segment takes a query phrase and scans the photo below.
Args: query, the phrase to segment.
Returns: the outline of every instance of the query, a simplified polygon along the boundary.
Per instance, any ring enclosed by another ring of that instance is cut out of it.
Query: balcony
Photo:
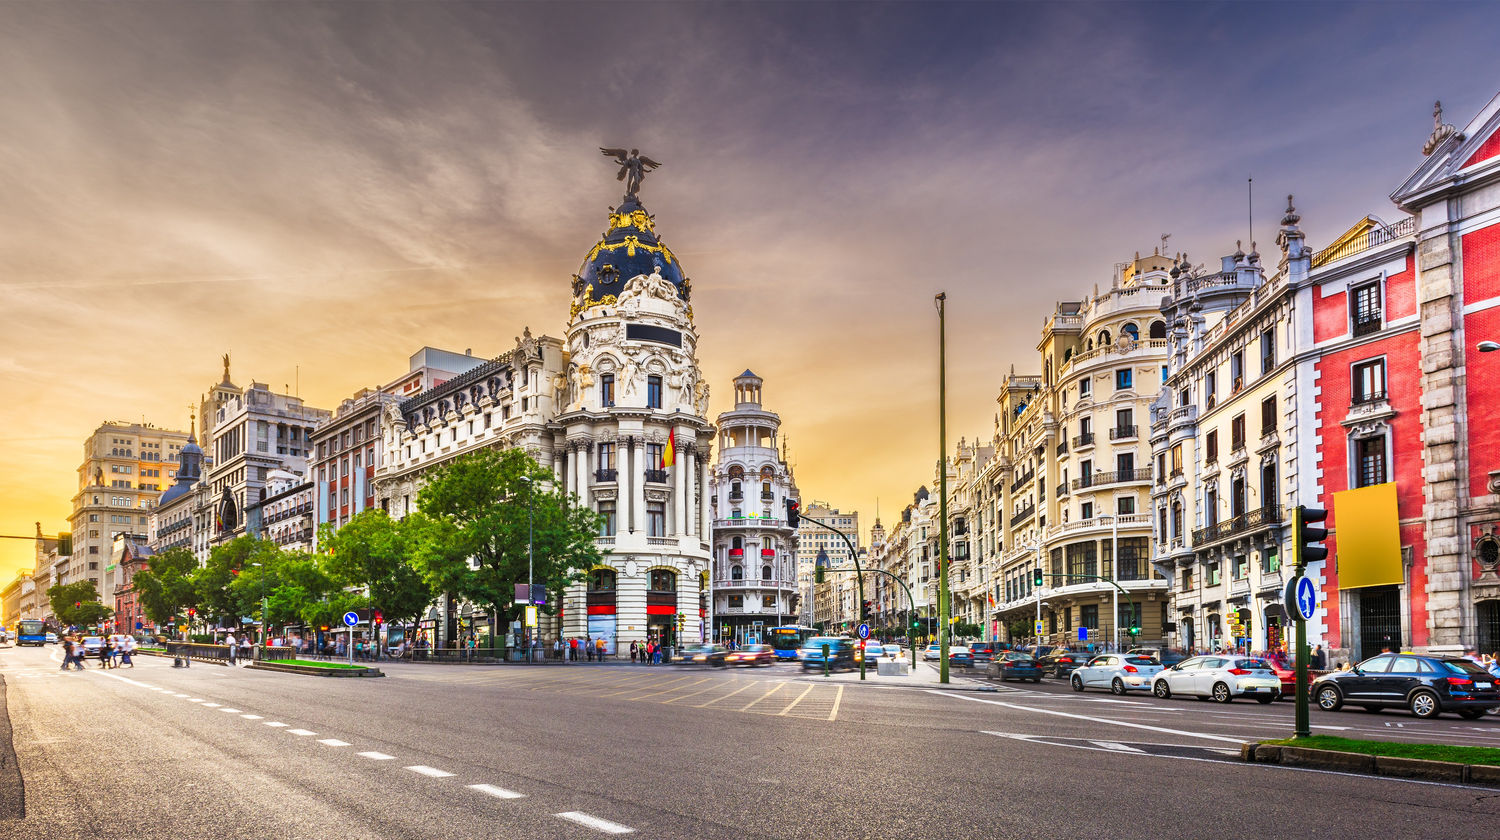
[[[1382,326],[1380,317],[1376,315],[1372,317],[1366,317],[1356,318],[1353,324],[1352,334],[1356,337],[1372,334],[1378,332]]]
[[[1072,481],[1072,490],[1076,491],[1106,485],[1137,481],[1151,481],[1152,471],[1149,467],[1138,469],[1092,473]]]
[[[1035,478],[1035,469],[1030,469],[1018,477],[1011,485],[1010,489],[1012,493],[1018,492]]]
[[[728,496],[729,501],[734,502],[742,502],[744,497],[742,491],[731,491]]]
[[[595,478],[596,482],[604,483],[611,482],[616,482],[618,478],[618,469],[612,469],[602,468],[595,471]]]
[[[1059,457],[1068,454],[1069,450],[1068,442],[1065,440],[1058,443],[1056,450],[1056,455]]]
[[[1110,440],[1116,440],[1130,439],[1138,437],[1138,427],[1135,425],[1122,425],[1114,427],[1110,431]]]
[[[667,483],[667,470],[661,469],[649,469],[644,471],[645,475],[645,481],[649,483]]]
[[[1356,393],[1351,402],[1351,407],[1371,404],[1385,401],[1387,398],[1386,390],[1382,389],[1377,391],[1372,391],[1365,393]]]
[[[1241,536],[1275,525],[1282,523],[1282,512],[1280,504],[1272,504],[1235,516],[1213,525],[1193,531],[1194,548],[1201,548],[1209,544]]]
[[[1009,526],[1014,527],[1027,520],[1036,513],[1036,506],[1034,503],[1028,505],[1024,508],[1013,515],[1010,519]]]
[[[763,502],[770,502],[774,501],[774,491],[763,491],[760,493],[760,497]]]
[[[1072,448],[1077,449],[1094,446],[1094,436],[1092,432],[1085,432],[1072,438]]]

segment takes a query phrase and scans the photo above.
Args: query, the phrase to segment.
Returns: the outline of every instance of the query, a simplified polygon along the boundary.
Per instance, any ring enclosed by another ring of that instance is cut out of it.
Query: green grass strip
[[[262,662],[269,664],[288,665],[335,669],[366,669],[367,666],[353,665],[345,663],[341,663],[322,661],[292,660],[262,660]]]
[[[1309,737],[1264,741],[1260,743],[1384,756],[1434,760],[1476,765],[1500,766],[1500,748],[1433,744],[1384,742],[1318,735]]]

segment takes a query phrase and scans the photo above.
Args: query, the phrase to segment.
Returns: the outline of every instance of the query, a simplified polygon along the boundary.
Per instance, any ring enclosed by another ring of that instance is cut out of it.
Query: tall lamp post
[[[533,586],[534,521],[533,506],[533,482],[529,476],[521,476],[521,481],[525,482],[527,487],[528,519],[528,568],[527,591],[527,607],[534,607]],[[523,610],[523,629],[528,663],[533,662],[533,648],[532,629],[527,621],[529,617],[530,610]]]
[[[940,658],[939,678],[941,683],[949,683],[949,665],[950,635],[949,614],[951,610],[949,595],[947,486],[946,475],[946,365],[945,312],[946,292],[939,292],[934,299],[939,316],[940,332],[939,421],[940,456],[938,460],[939,480],[940,518],[938,559],[939,565],[939,624]]]

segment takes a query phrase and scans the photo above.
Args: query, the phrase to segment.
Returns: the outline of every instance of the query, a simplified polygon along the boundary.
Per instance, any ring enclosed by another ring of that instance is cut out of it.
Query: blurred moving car
[[[1500,690],[1490,673],[1467,659],[1410,654],[1382,654],[1363,661],[1349,671],[1330,672],[1313,681],[1313,697],[1322,710],[1337,711],[1346,704],[1360,706],[1370,711],[1390,707],[1406,708],[1419,718],[1435,718],[1444,712],[1454,712],[1466,719],[1475,719],[1500,706]]]
[[[969,647],[960,645],[950,645],[949,650],[949,662],[951,666],[973,667],[975,663],[974,657]]]
[[[805,671],[824,668],[824,657],[823,648],[826,644],[829,648],[828,667],[834,669],[841,667],[852,668],[856,667],[854,643],[852,639],[841,637],[812,637],[803,647],[799,653],[799,658]]]
[[[1220,703],[1228,703],[1241,696],[1253,697],[1262,704],[1269,704],[1279,696],[1281,683],[1267,661],[1255,657],[1219,654],[1193,657],[1159,672],[1152,681],[1153,694],[1165,700],[1176,694],[1209,697]]]
[[[1070,684],[1074,691],[1082,692],[1087,688],[1107,688],[1115,695],[1123,695],[1132,690],[1152,691],[1151,678],[1163,670],[1163,666],[1152,656],[1110,653],[1096,656],[1083,666],[1075,669],[1070,678]]]
[[[884,655],[888,658],[893,659],[900,658],[902,651],[901,646],[894,644],[886,644],[881,647],[883,647]]]
[[[97,656],[103,645],[103,641],[102,637],[96,636],[85,636],[82,641],[84,649],[86,655],[93,656]]]
[[[937,661],[941,659],[941,645],[935,643],[927,646],[924,651],[923,656],[924,661]]]
[[[677,660],[679,664],[694,665],[703,665],[709,667],[726,667],[728,651],[723,645],[705,644],[687,648]]]
[[[969,648],[973,655],[976,664],[987,663],[992,660],[997,647],[993,643],[985,642],[976,642],[968,645]]]
[[[768,666],[774,664],[777,660],[776,651],[768,644],[752,644],[735,651],[728,652],[724,659],[727,665],[745,667]]]
[[[1042,668],[1056,678],[1068,677],[1076,668],[1086,664],[1090,657],[1087,653],[1058,648],[1040,658],[1040,663]]]
[[[53,632],[46,632],[46,643],[53,644],[57,643],[59,640],[57,635]]]
[[[1036,659],[1026,652],[1018,651],[1005,651],[996,654],[985,670],[988,676],[1005,681],[1013,679],[1023,681],[1028,679],[1036,683],[1040,682],[1044,672]]]

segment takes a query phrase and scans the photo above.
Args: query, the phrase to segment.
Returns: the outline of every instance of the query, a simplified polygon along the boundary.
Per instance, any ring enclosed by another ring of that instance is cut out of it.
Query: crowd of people
[[[135,639],[129,635],[115,634],[101,639],[97,650],[94,655],[98,658],[100,668],[128,667],[134,668],[132,655],[136,649]],[[60,670],[68,670],[71,665],[76,670],[83,670],[89,651],[82,638],[74,634],[66,634],[61,638],[64,654]]]

